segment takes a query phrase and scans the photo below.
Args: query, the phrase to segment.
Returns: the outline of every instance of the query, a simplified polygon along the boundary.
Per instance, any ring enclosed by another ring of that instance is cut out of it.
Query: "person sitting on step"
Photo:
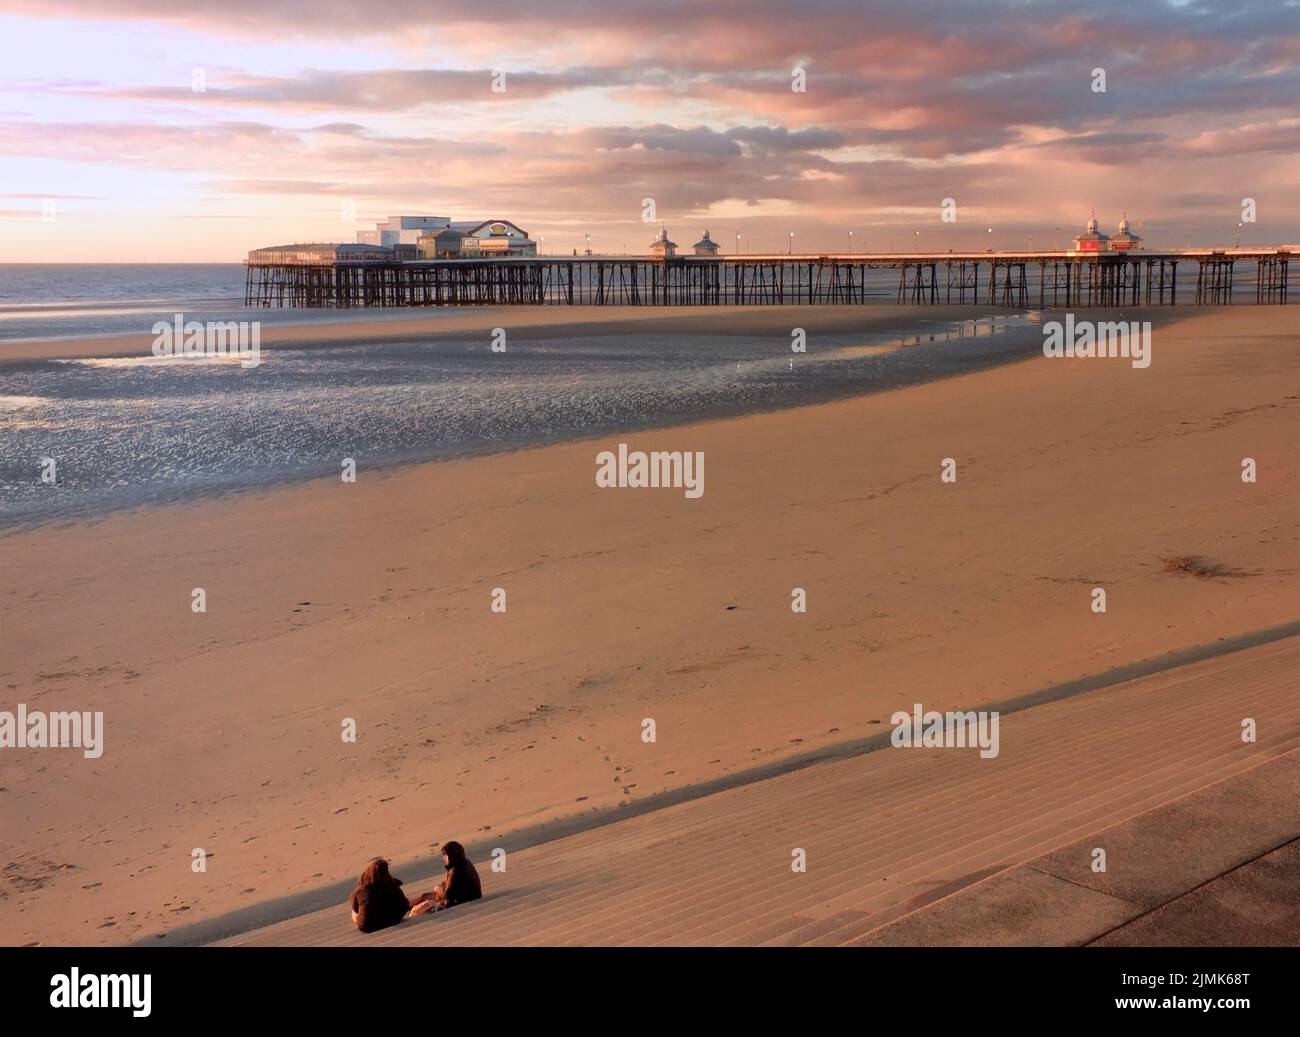
[[[418,898],[412,905],[408,917],[412,917],[431,911],[439,910],[481,898],[482,894],[480,879],[474,866],[468,859],[462,845],[455,841],[449,841],[442,846],[442,856],[446,877],[434,889]]]
[[[370,933],[395,925],[405,917],[410,905],[401,888],[402,881],[390,875],[388,862],[382,858],[375,858],[365,868],[349,900],[352,920],[360,931]]]

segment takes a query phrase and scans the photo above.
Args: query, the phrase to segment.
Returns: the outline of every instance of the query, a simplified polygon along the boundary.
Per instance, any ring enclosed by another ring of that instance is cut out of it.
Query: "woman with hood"
[[[401,889],[402,881],[390,875],[388,862],[382,858],[375,858],[367,865],[350,897],[351,918],[360,931],[370,933],[396,924],[404,918],[410,905]]]
[[[411,914],[416,915],[470,901],[480,899],[482,895],[480,879],[474,866],[468,859],[462,844],[451,840],[441,847],[446,878],[430,892],[417,899],[411,909]]]

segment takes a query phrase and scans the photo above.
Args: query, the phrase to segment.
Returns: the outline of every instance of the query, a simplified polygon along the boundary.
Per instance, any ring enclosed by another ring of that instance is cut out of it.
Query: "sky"
[[[662,224],[687,247],[707,228],[725,252],[1011,248],[1065,246],[1093,212],[1110,233],[1125,212],[1151,248],[1300,243],[1300,6],[1293,2],[894,0],[654,0],[500,0],[449,3],[442,0],[40,0],[0,0],[0,262],[239,262],[251,248],[294,242],[355,240],[356,232],[398,213],[513,220],[554,255],[590,246],[601,253],[644,253]],[[1257,218],[1243,223],[1243,200],[1250,198]]]

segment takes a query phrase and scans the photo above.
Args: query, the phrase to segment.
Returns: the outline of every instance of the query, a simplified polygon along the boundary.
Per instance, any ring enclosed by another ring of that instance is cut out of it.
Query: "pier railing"
[[[1290,249],[1141,252],[1123,254],[1037,253],[971,253],[807,256],[803,255],[743,255],[728,257],[551,257],[375,263],[250,259],[247,264],[245,304],[266,307],[398,307],[519,305],[694,306],[729,305],[851,305],[888,300],[915,305],[987,304],[1039,308],[1138,305],[1216,305],[1253,300],[1257,304],[1287,304]]]

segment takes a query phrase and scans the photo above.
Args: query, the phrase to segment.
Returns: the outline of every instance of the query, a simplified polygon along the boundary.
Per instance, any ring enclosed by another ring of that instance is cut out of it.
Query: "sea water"
[[[951,323],[938,312],[904,332],[810,334],[806,353],[791,353],[789,331],[774,336],[664,333],[649,322],[635,333],[611,334],[597,326],[510,331],[506,352],[492,352],[490,335],[465,333],[332,346],[263,349],[255,369],[218,357],[142,356],[0,361],[0,527],[90,516],[111,510],[340,473],[342,458],[353,457],[361,468],[515,448],[804,404],[908,384],[1041,354],[1037,313]],[[189,291],[207,282],[171,273],[168,291]],[[66,326],[59,319],[25,326],[38,335]],[[131,317],[127,332],[153,322],[153,310]],[[268,312],[234,309],[230,319],[261,319]],[[171,294],[157,316],[166,320],[180,298]],[[316,312],[311,319],[339,319],[339,311]]]

